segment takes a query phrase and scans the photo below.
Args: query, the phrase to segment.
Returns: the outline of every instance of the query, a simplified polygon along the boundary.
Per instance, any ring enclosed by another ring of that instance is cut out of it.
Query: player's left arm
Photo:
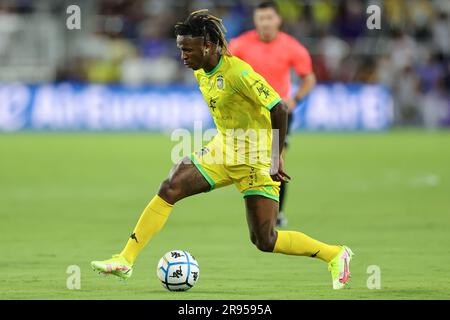
[[[301,84],[299,88],[292,98],[288,102],[289,113],[293,111],[300,101],[302,101],[311,91],[315,86],[317,81],[312,66],[312,60],[308,50],[299,43],[297,41],[293,40],[291,51],[291,62],[296,72],[301,80]]]

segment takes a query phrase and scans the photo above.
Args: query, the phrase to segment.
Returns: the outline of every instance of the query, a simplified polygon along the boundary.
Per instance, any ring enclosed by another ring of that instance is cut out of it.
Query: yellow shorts
[[[199,151],[192,153],[190,159],[211,186],[211,190],[232,184],[233,182],[238,190],[243,194],[244,198],[253,195],[259,195],[279,202],[279,198],[280,182],[274,181],[270,175],[270,166],[258,163],[254,164],[227,164],[226,161],[219,161],[214,157],[218,153],[223,153],[223,147],[219,138],[215,138]]]

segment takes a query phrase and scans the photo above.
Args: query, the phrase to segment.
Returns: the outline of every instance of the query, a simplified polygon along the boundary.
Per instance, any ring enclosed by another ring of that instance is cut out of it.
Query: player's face
[[[259,9],[256,9],[254,13],[254,21],[255,27],[258,33],[264,36],[272,36],[277,33],[281,25],[281,18],[273,8],[263,8]]]
[[[205,60],[205,48],[203,38],[199,37],[194,38],[190,36],[177,36],[176,43],[181,52],[181,58],[186,66],[194,70],[202,68]]]

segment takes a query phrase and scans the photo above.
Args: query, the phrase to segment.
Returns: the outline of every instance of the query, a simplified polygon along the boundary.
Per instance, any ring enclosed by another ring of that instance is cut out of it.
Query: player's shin
[[[291,255],[298,255],[303,256],[316,257],[326,262],[330,261],[340,252],[340,246],[329,245],[314,239],[300,232],[292,231],[277,231],[277,238],[273,252],[276,253],[281,253]]]
[[[154,235],[160,231],[164,225],[172,210],[173,206],[165,201],[160,197],[157,194],[150,202],[144,210],[131,236],[121,254],[127,261],[133,264],[140,252],[146,245]]]

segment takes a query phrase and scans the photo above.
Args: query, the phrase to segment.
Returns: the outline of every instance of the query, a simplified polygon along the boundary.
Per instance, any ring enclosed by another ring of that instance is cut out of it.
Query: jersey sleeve
[[[269,110],[271,110],[277,103],[281,101],[279,94],[272,88],[262,76],[251,69],[243,69],[237,77],[236,75],[235,87],[236,91],[244,96],[255,104],[255,105],[263,107]]]
[[[291,51],[290,49],[291,54],[290,56],[291,64],[294,68],[297,73],[302,76],[309,74],[313,72],[312,66],[312,62],[311,57],[307,49],[295,39],[292,39],[291,44]]]

